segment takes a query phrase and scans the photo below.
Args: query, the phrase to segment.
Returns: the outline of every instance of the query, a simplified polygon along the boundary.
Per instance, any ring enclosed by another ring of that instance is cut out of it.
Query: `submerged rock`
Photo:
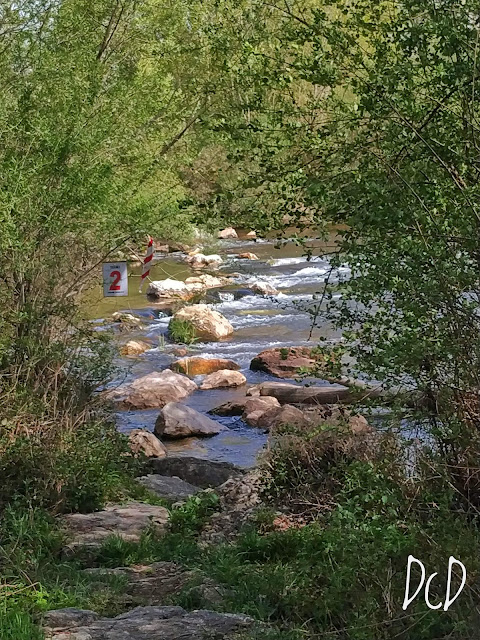
[[[163,407],[156,421],[154,430],[157,435],[161,437],[175,439],[194,436],[205,437],[216,435],[228,428],[193,409],[182,404],[174,402],[170,402]]]
[[[163,507],[133,501],[122,505],[111,505],[100,511],[88,514],[76,513],[63,516],[62,523],[65,529],[68,542],[67,549],[82,547],[96,548],[101,546],[110,535],[114,534],[127,541],[138,542],[144,530],[152,526],[159,532],[164,530],[169,516],[168,510]]]
[[[238,364],[231,360],[215,358],[190,357],[175,362],[171,364],[171,369],[174,371],[191,376],[210,374],[220,370],[228,370],[237,371],[240,367]]]
[[[243,470],[229,462],[221,462],[192,457],[171,457],[160,459],[154,459],[149,462],[149,468],[159,474],[179,477],[190,484],[203,488],[214,488],[222,484],[231,478],[237,478],[243,475]]]
[[[197,338],[209,341],[220,340],[230,336],[234,330],[229,321],[221,314],[206,305],[199,304],[185,307],[174,314],[173,319],[183,322],[187,322],[194,328]]]
[[[200,387],[201,390],[207,390],[221,388],[231,388],[240,386],[246,383],[246,377],[238,371],[226,370],[220,370],[206,376]]]
[[[210,640],[214,638],[220,640],[232,637],[251,628],[255,623],[253,619],[243,615],[226,614],[205,610],[201,610],[189,612],[180,607],[168,606],[146,606],[139,607],[113,618],[101,618],[85,626],[73,626],[66,629],[50,631],[50,640],[180,640]]]
[[[299,375],[300,368],[311,368],[316,364],[316,360],[312,356],[312,349],[305,347],[287,347],[285,348],[274,348],[265,350],[252,359],[250,366],[251,371],[261,371],[280,378],[294,378]]]
[[[147,457],[155,457],[157,458],[166,456],[167,452],[164,446],[158,438],[152,433],[144,429],[134,429],[129,434],[129,446],[133,453],[137,454],[141,453]]]
[[[112,391],[109,395],[112,400],[118,404],[121,409],[138,409],[160,408],[170,402],[175,402],[184,398],[197,389],[197,385],[186,376],[175,373],[170,370],[165,370],[161,372],[153,372],[135,380],[131,383],[125,384]]]
[[[217,235],[219,239],[237,239],[238,235],[236,231],[233,227],[228,227],[224,229],[220,231],[219,231]]]

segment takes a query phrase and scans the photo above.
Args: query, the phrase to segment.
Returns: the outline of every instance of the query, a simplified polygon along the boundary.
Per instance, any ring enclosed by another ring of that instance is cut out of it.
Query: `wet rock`
[[[227,614],[204,610],[188,612],[180,607],[145,606],[136,608],[128,612],[111,619],[100,619],[86,626],[78,627],[64,631],[53,631],[50,640],[180,640],[210,640],[214,638],[220,640],[232,637],[251,628],[255,624],[252,619],[242,615]]]
[[[172,350],[172,354],[173,354],[178,357],[183,357],[187,356],[189,351],[188,350],[186,347],[174,347]]]
[[[238,371],[226,370],[220,370],[206,376],[200,387],[201,390],[207,390],[221,388],[232,388],[240,386],[246,383],[246,377]]]
[[[251,285],[251,289],[256,293],[265,296],[273,296],[279,293],[277,289],[271,285],[265,282],[258,281]]]
[[[184,398],[197,389],[197,385],[186,376],[175,373],[170,370],[165,370],[161,372],[153,372],[137,379],[130,383],[125,384],[112,391],[109,396],[113,401],[117,403],[121,409],[138,409],[160,408],[170,402],[175,402]]]
[[[282,404],[335,404],[339,402],[349,402],[352,397],[350,389],[341,385],[310,386],[310,387],[278,382],[266,382],[257,386],[261,396],[273,396]]]
[[[131,340],[121,347],[120,351],[121,355],[130,357],[139,355],[152,348],[152,345],[147,342],[139,340]]]
[[[173,596],[185,591],[189,587],[188,592],[195,592],[203,597],[204,601],[210,604],[218,604],[222,599],[224,595],[223,589],[209,579],[194,571],[189,571],[174,562],[156,562],[149,565],[142,565],[130,567],[122,567],[110,569],[101,568],[87,569],[86,573],[93,575],[100,581],[102,577],[110,578],[112,576],[123,578],[126,583],[125,592],[128,598],[125,604],[158,606],[166,603]]]
[[[186,307],[176,312],[173,317],[174,319],[191,324],[195,330],[197,338],[208,341],[213,341],[220,340],[229,336],[234,332],[233,328],[229,321],[221,314],[206,305],[199,304]]]
[[[193,269],[197,269],[206,268],[215,269],[223,263],[223,260],[220,255],[216,254],[207,255],[200,253],[195,254],[186,256],[186,261]]]
[[[175,476],[164,476],[157,474],[149,474],[149,475],[138,478],[138,482],[160,497],[176,502],[182,501],[199,492],[201,489]]]
[[[149,461],[149,466],[154,473],[171,476],[176,476],[193,485],[203,488],[215,488],[227,481],[228,479],[241,477],[244,473],[242,469],[230,463],[213,461],[192,457],[181,457],[179,456],[153,460]]]
[[[242,259],[253,260],[259,260],[258,256],[256,254],[249,252],[243,252],[245,253],[238,254],[238,258]]]
[[[228,428],[193,409],[184,405],[174,402],[170,402],[163,407],[156,421],[154,431],[160,437],[174,439],[189,437],[193,436],[206,437],[216,435]]]
[[[259,426],[259,421],[265,413],[273,409],[279,408],[280,404],[276,398],[267,396],[263,397],[253,397],[246,399],[244,406],[243,417],[242,415],[244,421],[251,426],[258,427]]]
[[[231,360],[215,358],[190,357],[175,362],[170,365],[172,370],[189,376],[204,375],[212,373],[221,370],[228,370],[237,371],[240,367],[238,364]]]
[[[159,458],[167,455],[167,452],[164,446],[154,434],[144,429],[134,429],[129,434],[129,446],[133,453],[137,454],[141,453],[147,457],[155,457]]]
[[[279,348],[267,349],[259,354],[251,361],[250,368],[253,371],[261,371],[280,378],[294,378],[299,375],[300,368],[310,368],[314,366],[316,361],[311,354],[313,349],[305,347],[291,347],[289,348]]]
[[[145,504],[140,502],[132,502],[122,505],[108,505],[104,510],[87,514],[75,513],[64,516],[61,523],[65,529],[68,542],[67,549],[74,549],[80,547],[96,548],[101,546],[109,536],[114,535],[119,536],[127,541],[138,542],[144,530],[152,526],[158,531],[164,531],[169,515],[168,510],[163,507]]]
[[[218,232],[217,237],[220,239],[237,239],[238,235],[236,231],[233,227],[228,227]]]

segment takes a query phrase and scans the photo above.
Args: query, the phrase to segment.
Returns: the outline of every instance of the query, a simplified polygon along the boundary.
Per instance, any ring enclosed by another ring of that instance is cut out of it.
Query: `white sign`
[[[127,296],[128,294],[128,283],[127,262],[113,262],[109,263],[103,263],[103,285],[104,297]]]

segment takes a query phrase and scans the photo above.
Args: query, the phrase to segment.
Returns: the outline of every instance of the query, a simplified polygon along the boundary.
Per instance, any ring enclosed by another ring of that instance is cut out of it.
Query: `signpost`
[[[128,296],[128,283],[127,262],[110,262],[108,263],[103,263],[103,285],[104,297]]]

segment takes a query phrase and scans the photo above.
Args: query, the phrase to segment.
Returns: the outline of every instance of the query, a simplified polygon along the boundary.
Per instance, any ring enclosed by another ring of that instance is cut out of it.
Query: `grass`
[[[173,318],[172,319],[169,324],[169,333],[170,337],[173,341],[177,343],[190,345],[197,341],[196,330],[190,322],[180,320]]]

